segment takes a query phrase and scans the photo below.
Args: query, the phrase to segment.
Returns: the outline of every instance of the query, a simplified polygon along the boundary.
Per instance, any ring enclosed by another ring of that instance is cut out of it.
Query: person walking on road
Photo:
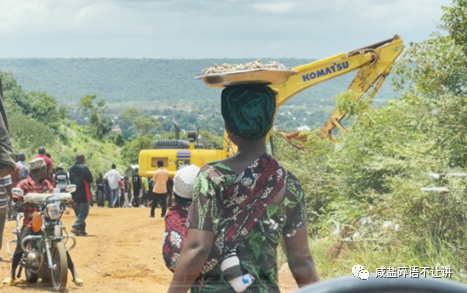
[[[186,242],[177,238],[176,243],[183,243],[183,250],[172,260],[177,262],[173,278],[167,293],[203,292],[215,293],[226,292],[280,292],[278,281],[278,244],[284,245],[290,269],[298,286],[302,287],[319,281],[308,242],[308,232],[304,193],[297,178],[266,152],[266,142],[267,136],[273,126],[276,103],[275,94],[272,89],[264,85],[238,85],[224,88],[221,97],[221,111],[225,124],[225,129],[231,142],[239,148],[236,155],[220,161],[210,162],[202,167],[193,185],[192,203],[188,210],[186,226],[188,229]],[[253,278],[241,278],[243,272],[250,274]],[[229,261],[223,267],[224,260]]]
[[[150,217],[154,218],[154,214],[156,206],[160,198],[161,208],[161,217],[164,218],[166,213],[167,205],[167,198],[166,200],[167,192],[167,182],[169,178],[168,171],[164,169],[164,165],[162,161],[158,161],[158,170],[154,171],[153,180],[155,184],[153,191],[153,196],[151,208]]]
[[[56,172],[55,177],[56,187],[60,188],[61,192],[65,192],[66,190],[66,188],[69,184],[69,178],[68,173],[64,171],[64,167],[63,164],[59,164],[57,174]]]
[[[23,153],[18,153],[17,156],[17,164],[21,166],[21,169],[19,179],[21,181],[28,178],[29,176],[29,171],[28,166],[24,163],[26,159],[26,155]]]
[[[148,202],[147,207],[152,206],[152,196],[155,184],[153,180],[153,178],[151,178],[148,183],[149,190],[148,195]],[[157,209],[157,205],[156,203],[156,207]]]
[[[149,191],[149,185],[148,178],[146,177],[141,177],[143,190],[143,194],[142,203],[143,207],[147,207]]]
[[[88,215],[89,211],[89,207],[91,198],[91,194],[90,187],[93,182],[93,178],[91,173],[87,166],[84,165],[85,157],[83,153],[78,153],[76,157],[76,163],[69,169],[70,179],[71,183],[76,185],[77,187],[76,191],[72,195],[75,205],[73,206],[77,219],[73,225],[71,232],[78,236],[83,236],[87,235],[86,229],[86,225],[85,221]]]
[[[119,198],[118,207],[123,207],[124,203],[125,203],[125,199],[124,195],[125,193],[124,178],[122,175],[120,178],[120,183],[119,181],[120,187],[120,191]]]
[[[139,169],[135,167],[135,170],[131,177],[132,179],[131,181],[133,189],[133,195],[130,204],[134,204],[135,207],[143,207],[142,204],[142,191],[143,193],[142,187],[142,183],[141,178],[138,173]]]
[[[0,177],[0,251],[1,251],[3,240],[2,238],[6,220],[7,212],[7,206],[10,202],[12,197],[11,191],[12,187],[11,175],[6,175],[8,176]],[[4,260],[0,256],[0,261]]]
[[[131,206],[129,203],[129,193],[131,189],[131,185],[129,181],[127,176],[125,176],[123,180],[124,197],[124,201],[123,206],[124,208],[131,207]]]
[[[112,169],[109,171],[104,175],[104,179],[108,181],[110,189],[109,205],[110,207],[110,202],[112,202],[112,206],[113,208],[117,207],[120,189],[120,174],[116,169],[116,165],[112,163]]]
[[[105,202],[104,193],[104,181],[102,173],[99,173],[98,177],[96,180],[95,184],[97,196],[97,203],[98,207],[104,207]]]

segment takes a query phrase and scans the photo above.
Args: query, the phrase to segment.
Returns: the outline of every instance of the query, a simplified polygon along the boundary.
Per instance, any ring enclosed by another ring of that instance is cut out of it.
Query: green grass
[[[66,145],[61,145],[60,150],[56,150],[56,159],[54,159],[54,152],[51,153],[54,160],[54,164],[62,163],[65,165],[65,169],[69,168],[74,162],[76,153],[79,152],[85,154],[86,158],[86,164],[91,170],[96,177],[99,172],[103,173],[110,170],[112,162],[116,164],[118,169],[125,170],[128,166],[124,164],[120,154],[118,151],[119,147],[107,140],[101,141],[97,141],[88,134],[85,127],[79,126],[74,121],[70,121],[69,126],[63,126],[77,135],[75,136],[71,133],[68,134],[69,143]]]
[[[338,245],[337,239],[325,238],[323,239],[310,239],[310,250],[314,259],[319,275],[322,280],[351,275],[351,268],[358,263],[370,272],[370,278],[375,276],[376,268],[387,267],[395,267],[397,272],[397,267],[411,266],[426,267],[433,267],[436,271],[436,266],[441,269],[441,267],[448,266],[452,267],[452,276],[451,280],[460,282],[467,283],[467,275],[465,271],[462,258],[456,251],[460,251],[443,242],[436,239],[425,238],[422,243],[414,241],[408,245],[385,244],[385,245],[371,241],[365,241],[347,242],[342,245],[340,252],[337,251]],[[431,278],[431,271],[430,274],[427,278]]]

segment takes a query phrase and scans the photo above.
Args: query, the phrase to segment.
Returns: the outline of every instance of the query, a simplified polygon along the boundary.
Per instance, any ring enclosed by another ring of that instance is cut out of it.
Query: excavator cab
[[[187,133],[187,140],[180,139],[179,133],[180,129],[177,123],[174,121],[175,133],[175,139],[161,140],[155,141],[153,149],[149,150],[141,150],[139,156],[139,160],[138,164],[139,168],[139,176],[152,177],[155,171],[158,167],[157,162],[162,161],[164,165],[164,168],[168,170],[170,178],[173,178],[178,170],[184,167],[193,164],[200,167],[212,161],[225,159],[227,154],[222,150],[206,149],[202,143],[197,142],[198,132],[193,131]]]

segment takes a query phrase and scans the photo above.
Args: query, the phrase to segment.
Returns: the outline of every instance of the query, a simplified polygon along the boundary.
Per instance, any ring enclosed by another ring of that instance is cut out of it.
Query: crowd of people
[[[59,164],[55,169],[50,154],[46,152],[44,147],[39,147],[37,156],[32,159],[42,158],[45,162],[47,167],[46,179],[53,188],[58,187],[64,193],[68,184],[75,184],[79,185],[77,190],[73,196],[75,202],[78,220],[73,227],[72,232],[79,236],[87,235],[85,228],[85,220],[90,206],[114,208],[151,207],[150,217],[154,217],[154,210],[160,206],[162,210],[161,217],[165,216],[168,204],[172,203],[172,197],[167,195],[172,194],[173,180],[168,177],[168,172],[164,168],[162,160],[158,162],[158,169],[152,178],[143,177],[138,174],[138,168],[134,169],[131,176],[122,176],[115,163],[111,165],[111,169],[104,175],[100,172],[94,183],[91,171],[84,164],[84,154],[77,154],[76,163],[66,172],[63,164]],[[0,231],[2,231],[5,223],[2,216],[2,212],[6,212],[6,219],[15,220],[12,216],[17,200],[11,193],[11,189],[17,186],[19,182],[29,177],[29,169],[25,161],[27,156],[23,153],[17,153],[16,172],[0,178],[0,208],[4,205],[6,209],[0,209]]]
[[[120,172],[116,169],[116,165],[113,163],[111,169],[104,175],[100,172],[95,182],[95,195],[94,202],[96,202],[98,207],[118,208],[120,207],[127,208],[138,207],[140,208],[151,207],[150,217],[154,217],[154,211],[156,207],[160,206],[162,210],[161,216],[165,217],[167,206],[167,200],[171,204],[172,198],[167,195],[172,194],[173,182],[168,176],[168,172],[164,167],[162,161],[158,161],[158,169],[151,179],[139,175],[139,169],[135,168],[130,176],[122,176]]]

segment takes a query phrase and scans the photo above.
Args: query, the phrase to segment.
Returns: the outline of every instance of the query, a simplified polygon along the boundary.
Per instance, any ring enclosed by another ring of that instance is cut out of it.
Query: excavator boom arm
[[[269,86],[276,92],[276,114],[279,107],[289,100],[297,94],[313,86],[319,84],[359,69],[359,71],[350,85],[348,89],[356,93],[364,94],[373,87],[373,91],[369,97],[372,100],[379,89],[390,71],[398,56],[401,54],[404,47],[402,39],[397,35],[392,38],[369,46],[346,53],[342,53],[320,60],[304,65],[291,68],[298,71],[298,73],[290,77],[287,83]],[[331,131],[336,127],[343,129],[339,122],[345,117],[345,113],[336,108],[321,129],[322,134],[331,134]],[[229,141],[226,133],[224,136],[224,148],[229,151],[235,153],[236,149]],[[290,138],[297,138],[299,132],[293,132],[289,137],[284,136],[290,143]],[[357,101],[361,95],[355,97]],[[272,128],[268,136],[272,133]]]

